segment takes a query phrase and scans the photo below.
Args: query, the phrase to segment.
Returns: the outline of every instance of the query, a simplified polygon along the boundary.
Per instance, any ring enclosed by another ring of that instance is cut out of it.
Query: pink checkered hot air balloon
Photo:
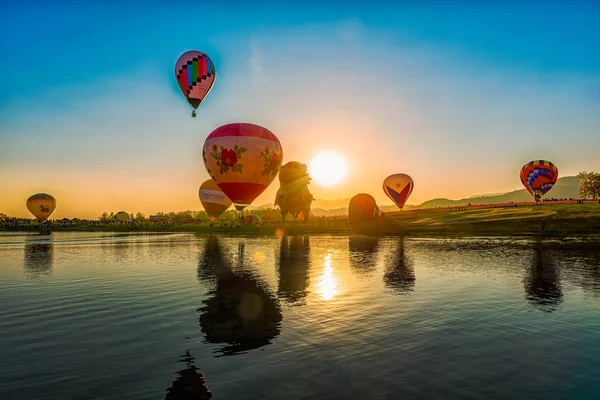
[[[231,123],[220,127],[215,130],[206,138],[203,149],[203,161],[208,173],[221,189],[233,203],[237,210],[242,210],[253,202],[270,184],[277,175],[280,169],[283,155],[281,145],[277,137],[264,127],[248,123]]]
[[[192,117],[196,116],[196,110],[211,89],[216,79],[216,69],[211,59],[206,54],[196,50],[191,50],[184,53],[178,58],[175,68],[175,75],[179,87],[188,102],[194,109],[192,112]]]
[[[411,177],[406,174],[399,173],[390,176],[385,179],[383,183],[383,189],[386,195],[401,209],[403,208],[414,187],[414,183]]]

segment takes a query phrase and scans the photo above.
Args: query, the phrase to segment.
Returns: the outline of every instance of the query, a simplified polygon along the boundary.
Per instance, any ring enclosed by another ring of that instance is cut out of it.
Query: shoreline
[[[600,239],[600,231],[584,232],[578,230],[557,232],[549,231],[516,231],[493,230],[488,229],[478,230],[467,229],[463,230],[405,230],[349,229],[320,229],[286,226],[277,227],[233,228],[208,229],[204,227],[184,226],[167,226],[159,228],[138,227],[126,229],[107,226],[107,227],[80,228],[68,227],[51,229],[51,232],[75,232],[129,234],[172,234],[183,233],[207,235],[246,236],[256,237],[261,236],[345,236],[401,237],[424,238],[458,238],[475,237],[514,238],[536,238],[559,239],[577,238],[588,239]],[[39,229],[28,229],[21,227],[13,229],[0,229],[0,232],[20,232],[42,237],[49,236],[39,234]]]
[[[384,214],[383,218],[350,225],[347,218],[324,220],[317,219],[307,222],[291,222],[265,221],[260,225],[211,226],[207,223],[195,222],[180,224],[127,223],[122,224],[114,223],[103,225],[52,223],[48,228],[53,232],[59,232],[170,233],[183,233],[244,235],[261,236],[306,235],[352,235],[426,237],[545,237],[552,238],[575,237],[600,237],[600,204],[596,203],[579,204],[547,204],[542,207],[535,205],[530,206],[464,209],[441,212],[437,210],[414,212],[397,212]],[[0,231],[13,231],[39,232],[41,227],[39,223],[0,226]]]

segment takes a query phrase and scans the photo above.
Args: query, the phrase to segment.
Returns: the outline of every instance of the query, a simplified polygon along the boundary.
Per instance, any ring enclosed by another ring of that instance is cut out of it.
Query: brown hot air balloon
[[[356,223],[363,222],[379,218],[382,214],[376,203],[375,199],[369,194],[362,193],[356,195],[350,200],[349,207],[349,223]]]
[[[282,217],[284,221],[288,212],[297,218],[300,213],[303,213],[305,222],[309,219],[310,207],[314,198],[307,187],[311,180],[307,172],[307,165],[293,161],[282,166],[279,173],[280,187],[276,195],[275,206],[280,206]]]

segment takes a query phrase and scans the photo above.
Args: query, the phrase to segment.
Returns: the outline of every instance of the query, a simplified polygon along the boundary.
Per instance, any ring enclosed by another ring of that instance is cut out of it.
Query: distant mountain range
[[[502,194],[476,196],[458,200],[452,200],[444,198],[433,199],[425,202],[414,208],[425,208],[440,207],[461,206],[470,204],[486,204],[533,201],[533,199],[526,189],[522,189]],[[567,198],[579,198],[578,194],[580,185],[577,176],[559,178],[553,187],[543,198],[555,198],[560,199]]]
[[[525,189],[521,189],[505,193],[474,196],[466,198],[455,200],[444,198],[438,198],[426,201],[418,205],[405,205],[404,210],[424,208],[463,206],[470,204],[489,204],[532,201],[532,197]],[[311,210],[315,216],[325,216],[346,215],[348,211],[349,198],[335,200],[327,200],[317,199],[312,203]],[[579,198],[578,192],[580,186],[578,178],[574,176],[559,178],[553,188],[543,198],[555,198],[560,199],[567,198]],[[394,205],[383,205],[379,207],[384,212],[398,211],[398,208]],[[250,209],[271,208],[275,206],[271,203],[255,207],[250,207]]]

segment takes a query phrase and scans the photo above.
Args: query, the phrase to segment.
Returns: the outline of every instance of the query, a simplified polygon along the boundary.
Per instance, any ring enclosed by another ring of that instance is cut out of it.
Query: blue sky
[[[92,215],[115,208],[149,212],[199,208],[196,188],[207,176],[198,153],[207,134],[223,123],[244,120],[264,125],[277,134],[284,147],[284,161],[296,159],[306,162],[321,149],[339,150],[355,167],[346,183],[334,188],[310,187],[317,198],[336,199],[367,191],[386,204],[378,183],[390,173],[407,172],[416,180],[410,204],[436,197],[465,197],[479,193],[500,192],[519,188],[518,168],[531,159],[548,158],[557,164],[562,176],[600,168],[600,7],[599,2],[494,2],[478,5],[474,2],[348,2],[343,8],[327,2],[259,3],[180,2],[175,6],[157,2],[99,3],[4,1],[0,6],[0,87],[0,187],[0,212],[21,213],[23,198],[36,191],[56,192],[63,200],[65,215]],[[218,81],[194,121],[172,75],[176,57],[188,48],[208,52],[217,67]],[[275,182],[256,203],[270,202],[277,187]]]

